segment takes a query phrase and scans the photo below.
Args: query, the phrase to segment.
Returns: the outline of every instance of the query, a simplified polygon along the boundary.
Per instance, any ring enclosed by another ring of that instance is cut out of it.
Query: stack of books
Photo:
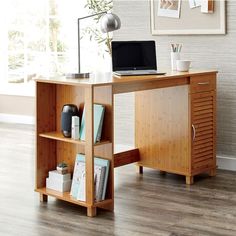
[[[103,123],[105,110],[105,106],[100,104],[94,104],[94,143],[98,142],[101,140],[102,130]],[[80,139],[84,141],[85,141],[85,111],[86,107],[85,106],[83,113],[81,122],[80,135]]]
[[[82,201],[86,201],[86,178],[85,159],[85,155],[81,154],[77,154],[75,163],[74,170],[70,195],[76,199]],[[100,201],[105,200],[106,191],[108,178],[110,162],[111,161],[99,158],[94,157],[94,175],[95,195],[95,199],[96,201]]]
[[[54,171],[49,171],[49,176],[50,177],[46,178],[46,186],[47,188],[61,192],[66,192],[70,191],[71,187],[71,175],[70,173],[64,174],[59,173],[57,170],[52,170]]]

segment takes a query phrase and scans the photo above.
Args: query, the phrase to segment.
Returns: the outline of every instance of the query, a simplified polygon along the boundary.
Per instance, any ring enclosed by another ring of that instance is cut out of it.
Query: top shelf
[[[82,145],[84,145],[85,147],[86,142],[84,141],[79,140],[75,140],[71,138],[68,138],[64,137],[62,133],[61,132],[53,131],[54,132],[50,132],[40,133],[39,136],[42,137],[55,140],[71,143]],[[94,146],[97,146],[102,145],[108,143],[110,143],[110,141],[106,140],[102,141],[101,141],[94,144]]]

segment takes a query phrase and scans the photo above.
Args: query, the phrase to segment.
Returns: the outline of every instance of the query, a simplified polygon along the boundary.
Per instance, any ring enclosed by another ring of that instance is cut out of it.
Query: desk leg
[[[194,183],[194,177],[192,176],[186,176],[186,184],[191,185]]]
[[[95,207],[87,207],[87,216],[92,217],[96,216],[97,212],[97,208]]]
[[[209,176],[213,177],[216,176],[216,168],[213,169],[209,171]]]
[[[143,166],[136,165],[136,173],[143,174]]]
[[[47,202],[48,200],[48,196],[44,194],[40,193],[40,202]]]

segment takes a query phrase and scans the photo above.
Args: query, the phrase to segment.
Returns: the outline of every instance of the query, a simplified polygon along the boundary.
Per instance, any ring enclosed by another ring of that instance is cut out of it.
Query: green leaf
[[[84,30],[83,31],[83,36],[88,35],[89,35],[89,37],[90,41],[95,40],[99,45],[103,44],[107,46],[106,47],[105,52],[111,53],[110,46],[111,38],[109,38],[109,35],[104,34],[97,28],[88,27]],[[113,5],[113,1],[111,0],[87,0],[85,5],[83,6],[86,8],[87,8],[90,14],[95,14],[100,12],[109,11],[112,9]],[[103,15],[98,15],[94,17],[93,18],[93,19],[99,27],[99,21],[102,16]]]

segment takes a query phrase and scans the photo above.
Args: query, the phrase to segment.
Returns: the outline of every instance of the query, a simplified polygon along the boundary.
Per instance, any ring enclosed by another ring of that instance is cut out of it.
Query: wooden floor
[[[172,236],[179,235],[236,235],[236,172],[224,171],[217,171],[217,177],[200,176],[192,187],[185,186],[185,178],[180,176],[168,174],[162,175],[157,171],[145,169],[143,176],[136,174],[133,166],[122,167],[117,169],[115,175],[115,213],[98,210],[98,216],[94,218],[87,217],[85,208],[50,198],[48,203],[40,203],[38,194],[34,192],[34,169],[35,151],[34,126],[0,124],[0,235],[35,236],[66,235],[119,235],[123,236],[142,235],[168,235]]]

